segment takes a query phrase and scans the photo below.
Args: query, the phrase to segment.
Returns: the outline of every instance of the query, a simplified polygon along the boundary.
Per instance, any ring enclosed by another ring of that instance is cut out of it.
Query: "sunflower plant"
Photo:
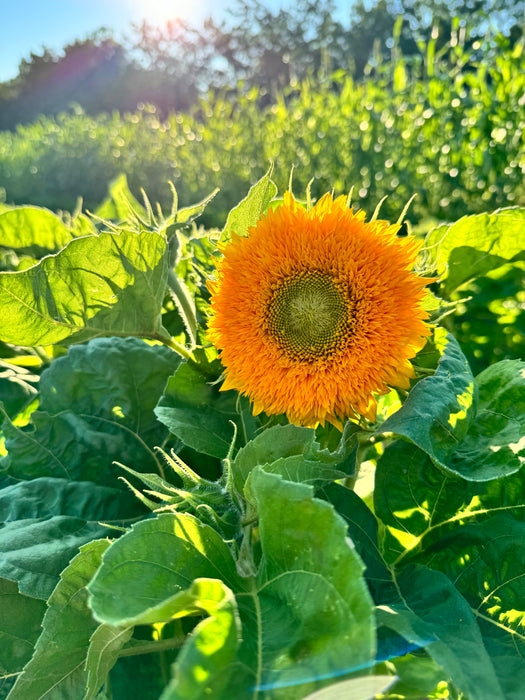
[[[477,700],[520,700],[525,681],[525,478],[525,364],[515,355],[520,346],[525,209],[511,207],[406,235],[403,211],[395,224],[353,209],[350,197],[298,198],[290,188],[279,196],[269,171],[229,214],[222,230],[203,230],[195,221],[211,199],[180,209],[175,189],[169,213],[135,200],[120,177],[96,214],[59,215],[36,207],[5,208],[0,214],[0,408],[3,418],[0,448],[0,696],[13,700],[159,700],[442,698]],[[493,315],[485,320],[468,315],[484,307]],[[471,365],[487,362],[474,376]]]

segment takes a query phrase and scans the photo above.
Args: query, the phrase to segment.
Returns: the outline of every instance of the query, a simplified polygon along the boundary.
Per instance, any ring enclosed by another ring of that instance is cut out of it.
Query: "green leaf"
[[[490,367],[473,380],[468,364],[454,338],[447,334],[446,344],[436,374],[421,381],[413,388],[401,409],[385,421],[380,428],[381,432],[390,432],[408,439],[427,453],[435,464],[449,472],[473,481],[482,481],[502,477],[518,471],[525,460],[525,445],[523,441],[525,434],[525,363],[518,361],[503,361]]]
[[[165,440],[168,431],[155,418],[154,408],[168,378],[181,361],[177,354],[164,346],[153,346],[134,338],[100,338],[81,346],[73,346],[66,355],[57,359],[40,376],[40,408],[32,414],[30,423],[22,429],[6,421],[3,426],[8,454],[2,461],[11,475],[24,479],[50,475],[80,480],[92,480],[102,484],[117,485],[116,477],[123,473],[112,462],[117,461],[136,466],[141,472],[161,469],[152,448]]]
[[[372,700],[378,695],[386,692],[391,685],[395,682],[395,677],[384,675],[376,675],[365,677],[352,679],[333,684],[326,688],[308,695],[304,700]]]
[[[435,332],[435,342],[442,355],[435,374],[420,381],[414,386],[402,407],[381,425],[379,430],[382,434],[390,432],[408,439],[427,453],[436,465],[448,471],[455,471],[451,464],[451,457],[468,430],[475,414],[477,399],[477,387],[467,361],[454,337],[439,327]]]
[[[0,249],[14,250],[18,255],[26,255],[36,258],[58,251],[74,238],[74,235],[58,216],[49,210],[37,207],[19,207],[0,213]]]
[[[214,384],[194,366],[184,362],[169,379],[164,392],[155,409],[155,414],[160,422],[168,427],[171,433],[180,439],[183,443],[199,452],[218,458],[224,458],[228,454],[234,435],[234,422],[239,424],[240,432],[245,430],[246,424],[242,422],[243,415],[240,410],[238,393],[232,391],[220,392],[218,386]]]
[[[196,579],[188,590],[177,595],[177,608],[173,611],[176,617],[204,613],[207,617],[194,628],[173,666],[173,678],[161,696],[161,700],[179,700],[211,697],[215,698],[224,697],[229,691],[234,662],[240,639],[240,624],[235,596],[221,581],[209,579]]]
[[[524,259],[525,239],[525,209],[510,208],[499,210],[491,214],[482,214],[465,217],[451,225],[443,225],[430,232],[426,238],[424,251],[428,257],[426,264],[437,271],[442,281],[442,292],[449,296],[456,289],[468,281],[484,275],[489,271],[511,261]]]
[[[425,647],[434,660],[442,666],[455,685],[471,700],[506,700],[497,672],[496,665],[484,645],[476,619],[467,602],[443,573],[422,567],[408,567],[398,579],[399,588],[403,603],[396,606],[377,609],[378,624],[391,628],[411,642]]]
[[[41,632],[40,624],[45,611],[45,602],[21,594],[16,583],[0,578],[0,677],[19,672],[31,657],[34,645]]]
[[[77,552],[78,547],[95,538],[107,535],[110,531],[98,521],[119,523],[144,512],[143,507],[128,493],[86,482],[69,482],[65,480],[41,478],[26,482],[22,481],[0,490],[0,522],[4,523],[0,531],[0,576],[18,582],[21,593],[36,598],[47,599],[56,584],[60,572]]]
[[[523,498],[525,473],[523,469],[516,473],[500,479],[484,482],[474,482],[450,475],[436,468],[425,453],[408,443],[397,441],[384,450],[377,464],[374,503],[375,512],[387,528],[384,534],[384,552],[391,561],[417,556],[423,551],[431,551],[439,546],[441,540],[447,541],[461,532],[461,528],[474,521],[482,521],[499,512],[510,512],[516,519],[525,520],[525,506]]]
[[[423,564],[440,570],[448,576],[471,606],[482,634],[485,646],[491,658],[503,660],[494,665],[506,697],[513,697],[510,686],[525,675],[525,636],[520,626],[524,616],[525,584],[523,573],[525,557],[525,507],[523,496],[525,485],[525,469],[501,479],[484,482],[472,482],[448,475],[434,467],[428,457],[413,445],[398,441],[386,449],[378,462],[376,474],[375,509],[385,526],[383,533],[383,554],[397,569],[406,561]]]
[[[142,217],[146,216],[146,210],[136,199],[131,192],[128,185],[126,174],[120,174],[110,183],[108,196],[96,210],[95,214],[98,218],[120,221],[125,221],[130,219],[130,215],[136,214]]]
[[[0,402],[9,416],[13,417],[26,407],[35,396],[37,392],[35,386],[38,376],[34,375],[24,368],[10,365],[0,361]]]
[[[508,514],[494,516],[484,521],[466,525],[457,532],[442,540],[439,550],[429,553],[432,566],[446,573],[469,603],[478,622],[488,654],[493,661],[495,671],[502,689],[502,697],[506,700],[519,700],[525,681],[525,636],[522,623],[525,618],[525,522],[518,522]]]
[[[397,594],[392,575],[382,555],[378,541],[378,522],[376,517],[359,496],[353,491],[337,483],[328,483],[323,485],[320,495],[333,505],[339,515],[345,520],[348,530],[348,534],[355,546],[357,551],[366,567],[365,574],[368,586],[376,604],[380,604],[397,600]]]
[[[33,656],[18,679],[9,696],[9,700],[40,700],[44,697],[51,697],[55,700],[69,700],[83,697],[86,685],[85,661],[90,637],[97,626],[87,605],[87,592],[85,587],[100,563],[101,557],[109,542],[102,540],[98,540],[85,545],[60,576],[60,580],[48,601],[48,609],[43,620],[43,631],[36,645]]]
[[[165,239],[156,233],[144,230],[141,234],[122,230],[119,234],[108,233],[74,239],[59,253],[44,258],[36,265],[24,271],[0,273],[0,303],[3,313],[0,336],[3,341],[22,346],[33,346],[69,342],[82,342],[101,335],[132,335],[159,339],[168,337],[161,320],[161,310],[167,283],[167,260]]]
[[[195,578],[220,578],[231,588],[239,590],[240,582],[230,550],[222,538],[211,528],[189,514],[164,514],[154,519],[138,522],[130,531],[114,542],[104,557],[101,567],[89,585],[91,596],[90,604],[96,618],[106,624],[122,626],[160,622],[169,620],[178,606],[177,595],[186,589]]]
[[[131,638],[134,628],[130,627],[122,629],[107,625],[100,625],[93,633],[89,641],[89,647],[87,654],[85,668],[87,672],[86,693],[82,700],[93,700],[106,680],[110,671],[118,660],[119,653],[124,645]]]
[[[363,578],[363,565],[347,536],[345,523],[328,503],[314,498],[312,487],[285,481],[278,475],[266,473],[260,466],[251,471],[246,488],[249,497],[258,512],[261,557],[256,582],[256,593],[238,599],[244,626],[250,623],[252,639],[246,641],[246,651],[251,648],[259,660],[254,668],[254,686],[262,691],[272,688],[275,697],[298,698],[324,685],[335,676],[349,674],[370,664],[375,652],[373,605]]]
[[[250,227],[256,224],[268,207],[271,201],[277,193],[277,188],[271,179],[273,170],[273,166],[271,166],[265,176],[254,185],[251,188],[248,194],[235,208],[230,211],[224,228],[221,234],[220,240],[224,243],[229,241],[234,233],[239,236],[246,236]]]
[[[450,464],[451,468],[466,478],[478,480],[495,478],[511,474],[519,470],[525,462],[525,362],[514,360],[505,360],[489,367],[476,377],[476,382],[479,392],[479,400],[475,419],[452,457]]]
[[[281,474],[287,481],[298,481],[316,484],[343,478],[354,471],[357,440],[351,423],[347,423],[339,444],[335,451],[321,450],[314,429],[292,425],[274,426],[263,431],[239,450],[231,466],[233,485],[238,494],[242,494],[245,482],[252,469],[258,465],[265,465],[265,470]]]

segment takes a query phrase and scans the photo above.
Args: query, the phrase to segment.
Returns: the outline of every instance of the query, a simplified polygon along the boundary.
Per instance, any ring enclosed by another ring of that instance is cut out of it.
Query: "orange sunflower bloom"
[[[362,416],[375,421],[376,395],[388,393],[390,386],[408,389],[414,370],[409,360],[423,347],[430,332],[422,304],[428,279],[423,279],[412,271],[421,243],[411,237],[395,237],[400,226],[381,221],[365,222],[365,213],[348,210],[344,196],[334,199],[327,193],[309,212],[298,204],[290,193],[285,193],[283,204],[269,211],[242,237],[233,234],[231,242],[222,247],[223,257],[217,262],[217,280],[209,283],[212,307],[207,336],[218,349],[226,372],[222,390],[235,389],[252,399],[254,413],[286,414],[290,422],[310,426],[327,421],[339,426],[344,418]]]

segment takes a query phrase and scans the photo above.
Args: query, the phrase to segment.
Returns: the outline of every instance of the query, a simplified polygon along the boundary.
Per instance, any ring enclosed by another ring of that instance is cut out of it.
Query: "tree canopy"
[[[76,104],[89,114],[115,111],[132,111],[141,103],[154,103],[162,116],[174,111],[188,111],[206,92],[258,88],[261,95],[270,96],[310,74],[329,76],[335,69],[350,71],[357,79],[376,62],[389,60],[393,44],[406,57],[423,56],[430,38],[437,39],[437,48],[446,50],[452,36],[461,29],[463,42],[472,42],[486,35],[491,26],[507,33],[513,41],[521,36],[520,20],[525,8],[525,0],[423,0],[378,0],[371,6],[360,0],[351,4],[347,19],[339,17],[333,0],[302,0],[274,11],[261,0],[238,0],[221,23],[207,18],[199,28],[176,19],[161,28],[145,23],[134,28],[133,36],[124,44],[117,42],[107,29],[66,46],[60,56],[46,49],[22,61],[17,78],[0,85],[0,129],[12,129],[18,124],[34,121],[40,114],[55,115]],[[403,23],[395,22],[400,15]]]

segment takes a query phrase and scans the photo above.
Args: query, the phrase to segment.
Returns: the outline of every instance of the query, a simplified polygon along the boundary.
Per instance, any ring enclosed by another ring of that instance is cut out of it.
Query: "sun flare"
[[[202,8],[202,0],[194,0],[194,2],[188,3],[181,0],[128,0],[132,7],[136,21],[146,21],[150,24],[161,26],[170,21],[181,19],[190,21],[198,18]]]

